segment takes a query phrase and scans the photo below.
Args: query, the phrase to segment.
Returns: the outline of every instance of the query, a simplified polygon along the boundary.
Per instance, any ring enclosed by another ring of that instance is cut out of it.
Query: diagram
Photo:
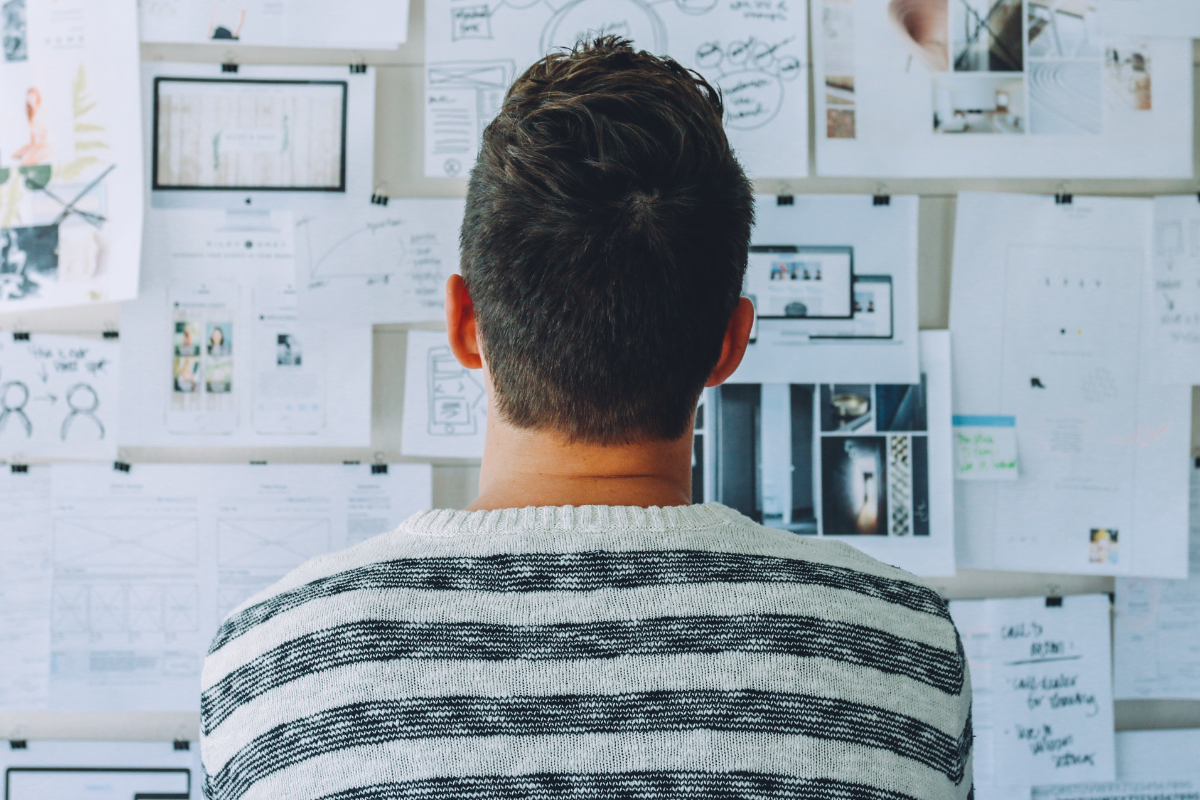
[[[331,549],[331,521],[326,518],[236,518],[217,520],[218,566],[223,570],[250,569],[269,569],[285,572]]]
[[[101,583],[60,583],[54,587],[52,606],[52,624],[55,635],[154,634],[184,634],[197,632],[200,628],[199,605],[199,587],[193,584]]]
[[[436,347],[429,350],[428,360],[429,414],[428,433],[437,436],[475,436],[479,429],[480,418],[484,413],[486,393],[471,372],[459,365],[448,347]]]
[[[198,524],[196,519],[158,518],[93,518],[57,518],[54,523],[53,548],[56,569],[67,567],[84,567],[90,569],[112,567],[131,568],[192,568],[198,561]]]

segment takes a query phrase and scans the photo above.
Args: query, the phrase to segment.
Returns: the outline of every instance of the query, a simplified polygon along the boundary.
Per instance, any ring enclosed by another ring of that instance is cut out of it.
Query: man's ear
[[[736,370],[740,364],[747,348],[755,317],[755,310],[752,300],[742,296],[730,319],[725,333],[720,357],[705,385],[709,387],[715,387],[726,381]],[[447,310],[449,314],[449,304]]]
[[[480,369],[482,365],[481,349],[478,338],[474,308],[465,283],[460,275],[454,274],[449,277],[446,286],[445,310],[449,345],[457,361],[464,367],[470,369]]]

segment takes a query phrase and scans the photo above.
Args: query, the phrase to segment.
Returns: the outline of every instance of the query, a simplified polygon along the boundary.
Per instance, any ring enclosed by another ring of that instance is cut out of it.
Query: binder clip
[[[224,73],[236,74],[239,70],[239,66],[235,63],[230,62],[221,64],[221,72]]]
[[[14,341],[30,341],[30,332],[18,332],[14,331],[12,335]]]
[[[388,205],[388,196],[377,190],[376,192],[372,194],[370,200],[371,204],[377,205],[385,207]]]
[[[186,740],[174,740],[173,743],[173,749],[176,751],[190,751],[190,742]]]
[[[28,748],[27,740],[21,739],[10,740],[10,750],[27,750]]]
[[[1047,596],[1045,599],[1045,605],[1047,608],[1062,607],[1063,603],[1063,598],[1060,596]]]
[[[1058,190],[1054,196],[1055,204],[1058,205],[1070,205],[1073,201],[1073,195],[1066,190],[1065,184],[1060,184]]]
[[[128,463],[120,461],[115,461],[113,464],[113,469],[118,472],[129,473],[131,469],[131,465]]]
[[[23,474],[28,473],[29,466],[25,464],[17,464],[15,463],[10,466],[11,473],[16,474]]]
[[[790,206],[794,205],[794,196],[790,194],[777,195],[777,206]]]
[[[105,330],[102,335],[103,339],[108,340],[114,340],[119,339],[119,330]]]
[[[365,74],[368,68],[366,63],[358,63],[349,65],[349,70],[351,74]]]
[[[371,475],[388,474],[388,464],[373,464],[371,467]]]
[[[875,194],[872,199],[873,201],[873,206],[877,207],[882,206],[890,206],[890,195],[884,194]]]

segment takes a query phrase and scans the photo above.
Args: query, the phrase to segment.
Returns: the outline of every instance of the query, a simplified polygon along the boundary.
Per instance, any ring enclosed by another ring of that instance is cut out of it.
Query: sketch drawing
[[[66,396],[67,405],[70,410],[63,422],[60,431],[62,440],[66,441],[77,418],[83,417],[90,422],[95,433],[102,440],[105,435],[105,429],[103,423],[95,414],[100,404],[99,396],[94,388],[86,383],[77,383],[69,389]]]
[[[428,64],[426,70],[426,129],[432,136],[429,145],[432,158],[441,159],[441,172],[447,177],[456,177],[463,174],[473,160],[478,141],[484,129],[499,111],[507,88],[515,77],[516,65],[512,60],[497,59],[477,62],[444,62]]]
[[[25,434],[25,438],[31,438],[33,433],[33,426],[26,413],[25,408],[29,400],[29,391],[27,386],[19,381],[11,381],[0,385],[0,435],[4,434],[11,419],[15,419],[20,425]]]
[[[68,583],[58,582],[54,589],[52,607],[52,628],[56,635],[86,634],[94,636],[105,634],[185,634],[199,631],[199,588],[194,584]]]
[[[640,0],[574,0],[559,8],[542,30],[540,42],[541,53],[548,53],[558,47],[571,47],[581,39],[603,35],[615,35],[637,42],[643,48],[655,53],[665,53],[668,49],[666,26],[657,12],[648,4]]]
[[[53,550],[56,568],[76,566],[98,567],[191,568],[198,562],[198,523],[196,519],[149,518],[77,518],[63,517],[55,520],[53,534]]]
[[[724,100],[727,126],[734,129],[751,130],[763,127],[774,119],[785,103],[785,83],[795,80],[804,73],[804,64],[797,56],[784,53],[784,48],[794,43],[793,37],[774,43],[752,39],[732,42],[722,46],[718,41],[706,42],[697,49],[695,61],[699,67],[712,74]]]
[[[331,522],[326,518],[279,519],[275,518],[217,519],[218,565],[221,570],[246,569],[270,569],[285,572],[316,556],[331,550]]]
[[[484,413],[486,393],[472,373],[457,363],[448,346],[431,348],[428,354],[428,376],[429,400],[428,433],[437,436],[472,436],[478,433],[480,418]]]

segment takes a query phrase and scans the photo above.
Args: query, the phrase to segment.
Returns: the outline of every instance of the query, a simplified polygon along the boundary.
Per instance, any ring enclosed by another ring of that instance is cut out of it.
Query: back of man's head
[[[704,79],[672,60],[633,50],[627,41],[605,37],[541,59],[512,85],[498,116],[486,129],[469,187],[462,236],[462,274],[474,306],[481,346],[493,383],[498,413],[517,427],[558,433],[570,440],[606,444],[677,438],[685,434],[702,387],[719,359],[725,331],[740,295],[753,217],[752,190],[725,137],[721,97]]]

